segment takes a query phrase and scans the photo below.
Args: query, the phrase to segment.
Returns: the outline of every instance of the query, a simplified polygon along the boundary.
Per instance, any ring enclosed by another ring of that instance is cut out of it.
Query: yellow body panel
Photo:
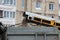
[[[51,25],[54,25],[55,21],[53,20],[51,20]]]

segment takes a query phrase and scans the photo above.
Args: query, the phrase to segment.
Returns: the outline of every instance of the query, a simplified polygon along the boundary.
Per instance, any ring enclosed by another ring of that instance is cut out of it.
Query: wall
[[[58,14],[60,17],[60,8],[59,10],[59,14]],[[59,4],[60,4],[60,0],[59,0]]]
[[[60,40],[58,38],[58,34],[15,34],[11,35],[13,34],[9,35],[8,33],[8,40]]]
[[[18,24],[22,23],[23,19],[23,12],[21,11],[17,11],[16,14],[16,22],[15,20],[16,24]]]
[[[58,4],[58,0],[57,1],[55,0],[48,0],[50,1],[46,1],[46,14],[54,14],[58,16],[58,9],[59,11],[58,7],[59,5]],[[49,10],[49,3],[52,2],[54,3],[54,10],[53,11]]]
[[[55,0],[48,0],[45,2],[42,0],[41,5],[41,9],[36,9],[36,0],[31,0],[33,1],[29,0],[28,2],[27,11],[34,12],[35,13],[39,13],[43,15],[50,16],[52,16],[57,17],[58,15],[59,10],[58,5],[58,0],[57,1]],[[49,8],[49,3],[52,2],[54,3],[54,11],[50,11]],[[32,5],[31,3],[32,1]]]
[[[46,26],[42,27],[36,27],[38,26],[34,27],[36,26],[28,27],[24,27],[20,26],[22,27],[8,27],[7,31],[8,35],[8,40],[60,40],[59,35],[60,35],[58,29],[54,27],[44,27]]]

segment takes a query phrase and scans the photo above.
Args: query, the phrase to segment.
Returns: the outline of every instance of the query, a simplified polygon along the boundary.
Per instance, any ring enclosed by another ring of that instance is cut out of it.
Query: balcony
[[[5,10],[16,11],[16,6],[10,6],[4,5],[0,5],[0,10]]]
[[[2,22],[4,24],[11,25],[15,25],[15,19],[11,19],[5,18],[0,18],[0,22]]]

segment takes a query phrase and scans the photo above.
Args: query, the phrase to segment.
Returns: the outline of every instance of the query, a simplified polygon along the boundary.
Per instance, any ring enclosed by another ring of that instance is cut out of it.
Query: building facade
[[[12,24],[10,25],[15,24],[15,20],[16,8],[16,2],[15,4],[16,0],[0,0],[0,22],[2,22],[4,24]]]
[[[17,27],[11,27],[13,28],[9,27],[8,29],[7,34],[7,40],[60,40],[60,33],[58,33],[58,30],[54,28],[46,27],[33,27],[33,26],[29,28],[24,27],[26,28],[22,27],[23,28]]]
[[[58,16],[59,9],[58,6],[59,8],[58,4],[59,4],[58,0],[57,1],[55,0],[0,0],[0,22],[2,22],[4,24],[13,25],[22,23],[23,17],[23,13],[27,11],[30,12],[36,13],[42,15],[53,17],[52,16],[55,18],[59,17]]]
[[[19,9],[18,11],[17,9],[17,4],[21,4],[17,2],[19,1],[17,0],[0,0],[0,22],[1,22],[5,25],[13,25],[18,24],[22,21],[20,21],[21,19],[20,15],[21,16]]]
[[[59,20],[60,18],[60,0],[59,1]]]
[[[57,0],[26,0],[24,1],[25,3],[26,4],[21,4],[20,8],[21,11],[25,11],[32,12],[43,15],[52,17],[53,16],[55,18],[59,17],[58,16],[58,11],[59,13],[58,9],[59,10],[58,6],[59,7],[58,3],[59,5],[58,1],[60,0],[55,1]],[[21,1],[20,0],[20,4],[22,1],[24,0]],[[21,6],[22,6],[22,7],[21,8]],[[24,6],[24,7],[23,8],[23,6]]]

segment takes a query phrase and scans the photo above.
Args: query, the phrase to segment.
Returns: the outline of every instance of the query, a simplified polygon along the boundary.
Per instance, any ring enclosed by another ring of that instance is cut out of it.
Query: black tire
[[[57,29],[60,30],[60,28]]]

